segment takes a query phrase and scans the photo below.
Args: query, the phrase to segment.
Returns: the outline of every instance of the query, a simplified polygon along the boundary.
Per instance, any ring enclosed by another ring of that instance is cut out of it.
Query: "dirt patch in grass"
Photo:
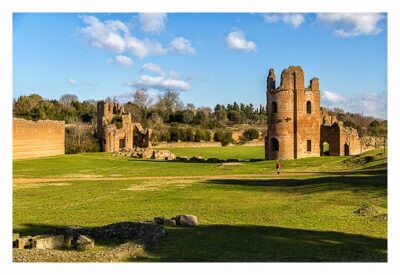
[[[46,182],[35,182],[31,183],[19,184],[14,184],[13,187],[15,189],[27,189],[36,188],[40,188],[48,186],[55,186],[53,187],[62,186],[68,186],[72,184],[67,182],[66,182],[44,183]]]
[[[71,185],[71,183],[65,182],[59,182],[55,183],[51,183],[47,184],[49,186],[67,186]]]
[[[170,181],[160,180],[151,180],[133,184],[129,187],[122,190],[131,191],[156,191],[161,189],[170,188],[185,188],[193,185],[196,181],[196,180],[183,179],[181,180],[174,180]]]

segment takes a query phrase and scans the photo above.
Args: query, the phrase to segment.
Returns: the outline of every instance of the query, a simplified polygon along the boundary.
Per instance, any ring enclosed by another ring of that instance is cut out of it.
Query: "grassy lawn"
[[[151,220],[155,216],[171,217],[180,214],[192,214],[198,217],[200,226],[191,228],[167,227],[168,236],[155,247],[145,251],[139,258],[125,260],[130,261],[333,261],[387,261],[387,222],[378,219],[373,215],[361,216],[353,212],[365,205],[373,205],[383,214],[387,213],[387,178],[386,169],[387,157],[380,149],[357,157],[327,157],[282,161],[282,175],[274,175],[274,161],[244,162],[233,165],[214,163],[185,163],[169,161],[136,160],[126,157],[113,157],[105,153],[60,156],[37,159],[14,161],[14,178],[64,178],[60,182],[14,183],[13,220],[14,230],[23,234],[34,234],[42,232],[49,227],[63,225],[98,226],[123,221]],[[172,149],[177,155],[249,159],[263,157],[263,147],[216,147],[212,148],[180,148]],[[85,180],[86,176],[99,177],[96,181]],[[157,176],[175,176],[175,178],[150,178]],[[195,178],[189,176],[205,176]]]

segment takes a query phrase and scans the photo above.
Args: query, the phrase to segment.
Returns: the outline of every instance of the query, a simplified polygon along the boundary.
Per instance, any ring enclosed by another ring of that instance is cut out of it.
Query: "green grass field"
[[[374,150],[360,156],[326,157],[281,161],[282,175],[275,175],[274,161],[263,161],[251,162],[247,160],[263,158],[264,147],[236,147],[197,148],[182,148],[170,149],[178,155],[229,158],[238,158],[243,161],[234,164],[214,163],[186,163],[170,161],[140,160],[124,157],[112,157],[106,153],[71,155],[14,161],[13,225],[15,231],[24,234],[34,234],[42,232],[50,227],[63,225],[98,226],[116,222],[150,220],[155,216],[171,217],[180,214],[192,214],[198,217],[200,226],[191,228],[166,227],[168,234],[157,246],[145,251],[139,258],[128,258],[127,261],[259,261],[263,262],[286,261],[304,262],[315,261],[387,261],[387,222],[372,215],[361,216],[353,212],[365,205],[373,205],[383,214],[387,213],[387,157],[382,150]]]

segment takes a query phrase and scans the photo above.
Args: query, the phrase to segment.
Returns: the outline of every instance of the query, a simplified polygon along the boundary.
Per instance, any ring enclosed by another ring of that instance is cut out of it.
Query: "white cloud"
[[[140,13],[139,16],[139,21],[141,26],[141,30],[144,32],[151,33],[159,33],[165,29],[165,23],[167,19],[167,15],[164,13]]]
[[[142,72],[145,70],[152,72],[157,73],[157,76],[153,76],[146,74],[142,74],[137,81],[127,81],[126,85],[134,87],[139,88],[153,89],[163,91],[167,89],[170,89],[178,91],[186,91],[190,89],[190,84],[185,81],[180,79],[180,74],[176,72],[172,71],[166,74],[162,68],[158,65],[153,63],[145,63],[142,68]]]
[[[226,38],[225,37],[225,41],[229,48],[237,50],[248,51],[255,51],[256,49],[256,44],[252,41],[246,40],[245,36],[243,32],[239,30],[235,30],[235,31],[230,32]]]
[[[150,55],[164,54],[167,50],[158,42],[154,41],[151,41],[147,39],[143,40],[140,40],[132,36],[126,38],[126,48],[134,55],[135,55],[140,58],[143,58]]]
[[[147,63],[142,66],[142,71],[146,70],[156,73],[160,75],[164,75],[164,72],[160,66],[156,64],[152,63]]]
[[[338,103],[344,100],[344,97],[341,95],[333,92],[327,91],[323,91],[321,95],[323,99],[324,99],[329,102],[334,103]]]
[[[263,17],[265,22],[270,23],[282,22],[288,24],[294,28],[294,29],[298,28],[301,24],[303,24],[305,20],[305,16],[303,14],[295,13],[266,13],[262,14]]]
[[[123,55],[118,55],[113,59],[108,59],[108,63],[113,64],[118,64],[126,66],[131,66],[133,63],[132,59],[130,57]]]
[[[128,86],[133,86],[139,88],[147,88],[152,89],[163,90],[170,89],[180,91],[185,91],[189,90],[190,86],[188,83],[182,80],[171,78],[166,78],[162,76],[157,76],[141,75],[139,79],[135,82],[127,82]]]
[[[180,52],[180,53],[195,54],[196,52],[195,48],[193,48],[190,41],[183,37],[175,37],[171,42],[169,45],[169,49],[172,50]]]
[[[69,80],[68,78],[68,82],[72,85],[77,85],[77,81],[74,79],[70,78]]]
[[[139,58],[143,58],[150,55],[156,55],[165,53],[167,50],[158,42],[147,39],[141,40],[135,37],[131,34],[128,26],[122,22],[117,20],[110,20],[103,22],[93,16],[83,16],[82,19],[88,25],[80,29],[81,32],[85,37],[91,46],[107,50],[116,53],[121,53],[128,51]]]
[[[321,92],[321,105],[331,108],[337,107],[349,112],[358,113],[362,113],[366,115],[374,116],[380,118],[387,118],[387,93],[367,93],[356,95],[348,95],[327,91]]]
[[[113,52],[120,53],[125,50],[125,42],[123,36],[129,33],[129,28],[125,24],[120,21],[116,20],[111,20],[102,22],[93,16],[82,16],[83,21],[88,25],[80,30],[83,33],[90,44],[95,47],[108,50]]]
[[[362,35],[377,35],[383,30],[377,26],[379,22],[384,19],[384,15],[377,13],[318,13],[317,16],[317,21],[330,25],[335,26],[334,35],[345,38],[357,36]]]
[[[115,58],[116,62],[122,65],[129,66],[131,66],[133,63],[131,58],[127,56],[123,55],[117,55]]]

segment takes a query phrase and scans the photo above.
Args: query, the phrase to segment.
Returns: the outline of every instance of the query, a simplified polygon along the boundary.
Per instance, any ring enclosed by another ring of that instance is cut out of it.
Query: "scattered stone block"
[[[53,249],[60,248],[64,247],[64,236],[62,235],[58,235],[54,236],[50,235],[38,235],[32,238],[32,248],[37,249]]]
[[[154,150],[150,148],[146,148],[143,152],[142,154],[142,158],[145,159],[150,159],[152,157],[153,153]]]
[[[82,250],[89,250],[94,248],[94,244],[95,244],[94,240],[84,235],[79,235],[77,239],[76,238],[75,247],[78,250],[84,251]]]
[[[73,236],[64,236],[64,247],[68,248],[72,247],[73,240]]]
[[[237,159],[232,159],[234,158],[230,159],[227,159],[226,162],[238,162],[241,160]]]
[[[190,157],[190,161],[199,162],[205,162],[205,159],[203,157],[199,156],[195,156],[191,158]]]
[[[189,215],[185,214],[183,215],[177,215],[176,217],[176,221],[177,225],[188,226],[197,226],[198,224],[197,217],[193,215]]]
[[[165,218],[161,216],[157,216],[159,217],[154,217],[154,222],[157,224],[164,224],[165,220]]]
[[[165,219],[164,221],[164,225],[169,226],[176,226],[176,219]]]
[[[187,161],[188,159],[188,157],[186,156],[179,156],[175,159],[181,161]]]
[[[26,237],[21,237],[16,239],[14,243],[13,241],[13,247],[20,249],[31,248],[32,244],[32,237],[30,236],[24,236]]]
[[[374,217],[376,220],[381,221],[387,221],[388,215],[386,214],[380,214],[382,215],[378,215]]]
[[[158,151],[154,150],[153,152],[152,159],[159,159],[172,160],[176,158],[176,156],[171,152],[167,150],[160,150]]]
[[[209,158],[205,161],[211,163],[216,163],[220,162],[219,158]]]
[[[381,213],[379,209],[372,205],[364,205],[364,206],[355,211],[354,213],[358,214],[362,216],[371,216],[376,215]]]

